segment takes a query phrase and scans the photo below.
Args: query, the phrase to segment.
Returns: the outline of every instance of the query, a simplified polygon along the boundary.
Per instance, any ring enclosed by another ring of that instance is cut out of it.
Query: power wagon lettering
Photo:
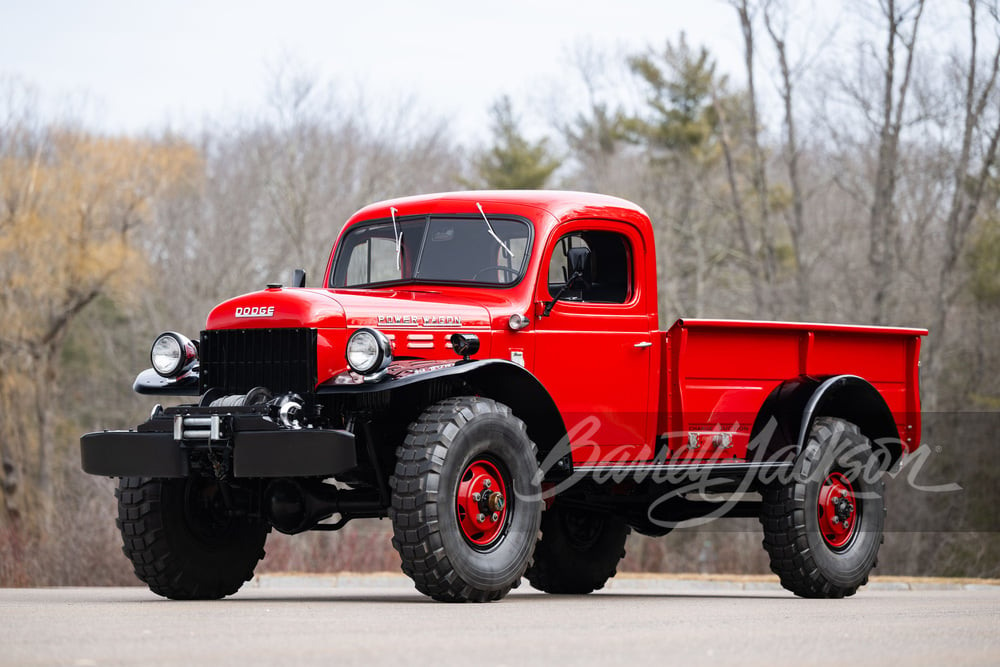
[[[377,326],[464,326],[461,317],[444,315],[378,315],[377,320]]]

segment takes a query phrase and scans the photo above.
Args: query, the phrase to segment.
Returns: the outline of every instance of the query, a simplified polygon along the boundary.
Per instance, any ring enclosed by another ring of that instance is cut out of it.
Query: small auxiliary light
[[[463,356],[463,360],[469,360],[471,356],[479,351],[480,347],[479,337],[474,334],[455,333],[450,338],[451,345],[456,353]]]

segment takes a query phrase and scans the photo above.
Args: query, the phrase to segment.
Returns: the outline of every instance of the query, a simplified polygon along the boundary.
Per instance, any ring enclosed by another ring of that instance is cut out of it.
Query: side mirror
[[[588,278],[590,272],[589,267],[591,253],[589,248],[582,247],[580,248],[570,248],[567,253],[567,257],[570,273],[565,283],[554,296],[552,300],[547,302],[541,315],[545,317],[549,316],[556,302],[560,300],[565,292],[580,281],[586,288],[590,286]]]
[[[298,268],[293,271],[292,282],[292,287],[300,288],[304,288],[306,284],[306,273],[304,269]]]
[[[571,275],[579,274],[582,277],[588,275],[588,271],[591,253],[590,249],[586,247],[570,248],[567,254],[568,265],[569,271]]]

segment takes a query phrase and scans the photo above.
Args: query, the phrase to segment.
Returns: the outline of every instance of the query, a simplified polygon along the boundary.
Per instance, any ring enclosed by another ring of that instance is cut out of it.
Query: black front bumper
[[[290,429],[268,428],[256,418],[241,426],[241,420],[228,416],[224,439],[216,440],[176,439],[172,427],[172,420],[167,418],[152,419],[133,431],[108,431],[89,433],[81,437],[81,458],[83,471],[92,474],[113,477],[185,477],[192,473],[193,461],[199,461],[207,454],[222,462],[235,478],[330,477],[358,467],[354,436],[350,431],[327,429]]]

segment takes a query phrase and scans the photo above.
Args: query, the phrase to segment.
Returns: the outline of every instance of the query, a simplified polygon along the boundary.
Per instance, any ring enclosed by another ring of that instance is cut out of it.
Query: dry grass
[[[266,546],[267,556],[258,568],[258,572],[341,572],[346,571],[367,573],[385,571],[399,572],[399,557],[391,545],[391,527],[387,520],[379,521],[368,520],[349,523],[344,529],[333,533],[315,532],[292,536],[272,532]]]
[[[121,539],[114,522],[116,508],[112,480],[89,477],[82,474],[71,476],[69,485],[63,487],[47,526],[34,527],[16,523],[0,526],[0,587],[46,586],[130,585],[139,583],[133,575],[131,566],[121,551]]]

